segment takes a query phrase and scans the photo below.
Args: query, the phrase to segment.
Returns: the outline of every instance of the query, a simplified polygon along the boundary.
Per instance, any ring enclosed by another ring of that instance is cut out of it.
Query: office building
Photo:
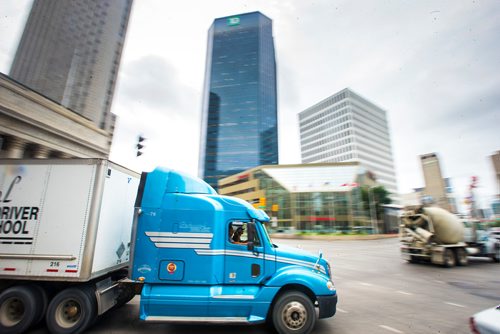
[[[259,166],[219,180],[219,193],[224,195],[235,196],[252,203],[255,207],[266,211],[272,220],[271,226],[275,231],[296,230],[334,232],[357,231],[355,230],[371,231],[376,227],[375,231],[393,231],[398,225],[385,227],[381,220],[377,224],[374,209],[373,195],[368,197],[368,203],[363,203],[362,194],[362,188],[369,189],[377,185],[372,173],[368,171],[357,162],[345,162],[341,163],[333,163],[278,165]]]
[[[217,188],[217,180],[253,167],[278,163],[277,99],[276,92],[276,68],[271,19],[258,12],[254,12],[215,19],[208,32],[208,37],[200,145],[199,176],[215,188]]]
[[[385,187],[390,193],[393,200],[397,198],[397,188],[394,164],[386,111],[380,108],[351,90],[346,88],[299,113],[299,122],[302,163],[338,162],[357,161],[368,170],[374,173],[377,182]]]
[[[132,0],[99,0],[77,1],[53,0],[35,0],[13,62],[10,75],[13,79],[70,110],[93,122],[96,126],[112,135],[114,129],[115,117],[110,112],[123,46],[132,4]]]
[[[453,212],[457,212],[455,201],[452,195],[453,192],[450,179],[443,178],[439,159],[436,153],[431,153],[420,156],[421,163],[425,184],[425,188],[423,189],[422,196],[423,201],[432,203],[446,210]]]
[[[491,155],[491,160],[493,164],[494,172],[496,180],[496,186],[497,196],[500,201],[500,151],[495,152],[497,153]]]

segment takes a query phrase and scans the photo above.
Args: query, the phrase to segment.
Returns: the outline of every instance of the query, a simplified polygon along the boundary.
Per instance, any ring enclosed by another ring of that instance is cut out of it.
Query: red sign
[[[309,220],[312,221],[336,221],[336,219],[335,217],[321,216],[309,216]]]

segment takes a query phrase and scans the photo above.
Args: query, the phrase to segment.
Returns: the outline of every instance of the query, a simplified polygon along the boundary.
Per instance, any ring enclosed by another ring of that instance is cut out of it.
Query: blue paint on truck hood
[[[330,276],[329,270],[331,270],[328,265],[326,260],[323,258],[319,259],[319,254],[314,254],[305,250],[299,248],[282,245],[278,245],[275,249],[276,260],[278,268],[287,265],[296,265],[319,271],[325,275]],[[320,267],[315,267],[317,263]]]
[[[286,258],[299,261],[303,261],[313,265],[317,262],[319,255],[304,250],[299,248],[285,245],[278,244],[275,249],[277,257]]]

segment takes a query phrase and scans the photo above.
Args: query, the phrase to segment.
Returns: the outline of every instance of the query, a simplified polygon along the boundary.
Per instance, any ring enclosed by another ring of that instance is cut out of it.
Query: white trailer
[[[48,329],[53,333],[81,333],[99,315],[119,304],[127,302],[135,295],[130,285],[120,284],[127,274],[134,205],[140,178],[139,174],[106,160],[99,159],[17,160],[0,160],[0,333],[22,333],[45,317]]]

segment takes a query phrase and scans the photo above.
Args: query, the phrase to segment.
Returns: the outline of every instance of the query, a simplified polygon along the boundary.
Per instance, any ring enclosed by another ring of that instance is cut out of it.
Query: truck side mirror
[[[253,241],[248,241],[247,244],[247,250],[250,251],[254,251],[254,245]]]
[[[252,221],[247,223],[247,237],[248,235],[247,244],[247,248],[249,251],[253,251],[254,249],[254,243],[256,231],[256,226],[254,221]]]

